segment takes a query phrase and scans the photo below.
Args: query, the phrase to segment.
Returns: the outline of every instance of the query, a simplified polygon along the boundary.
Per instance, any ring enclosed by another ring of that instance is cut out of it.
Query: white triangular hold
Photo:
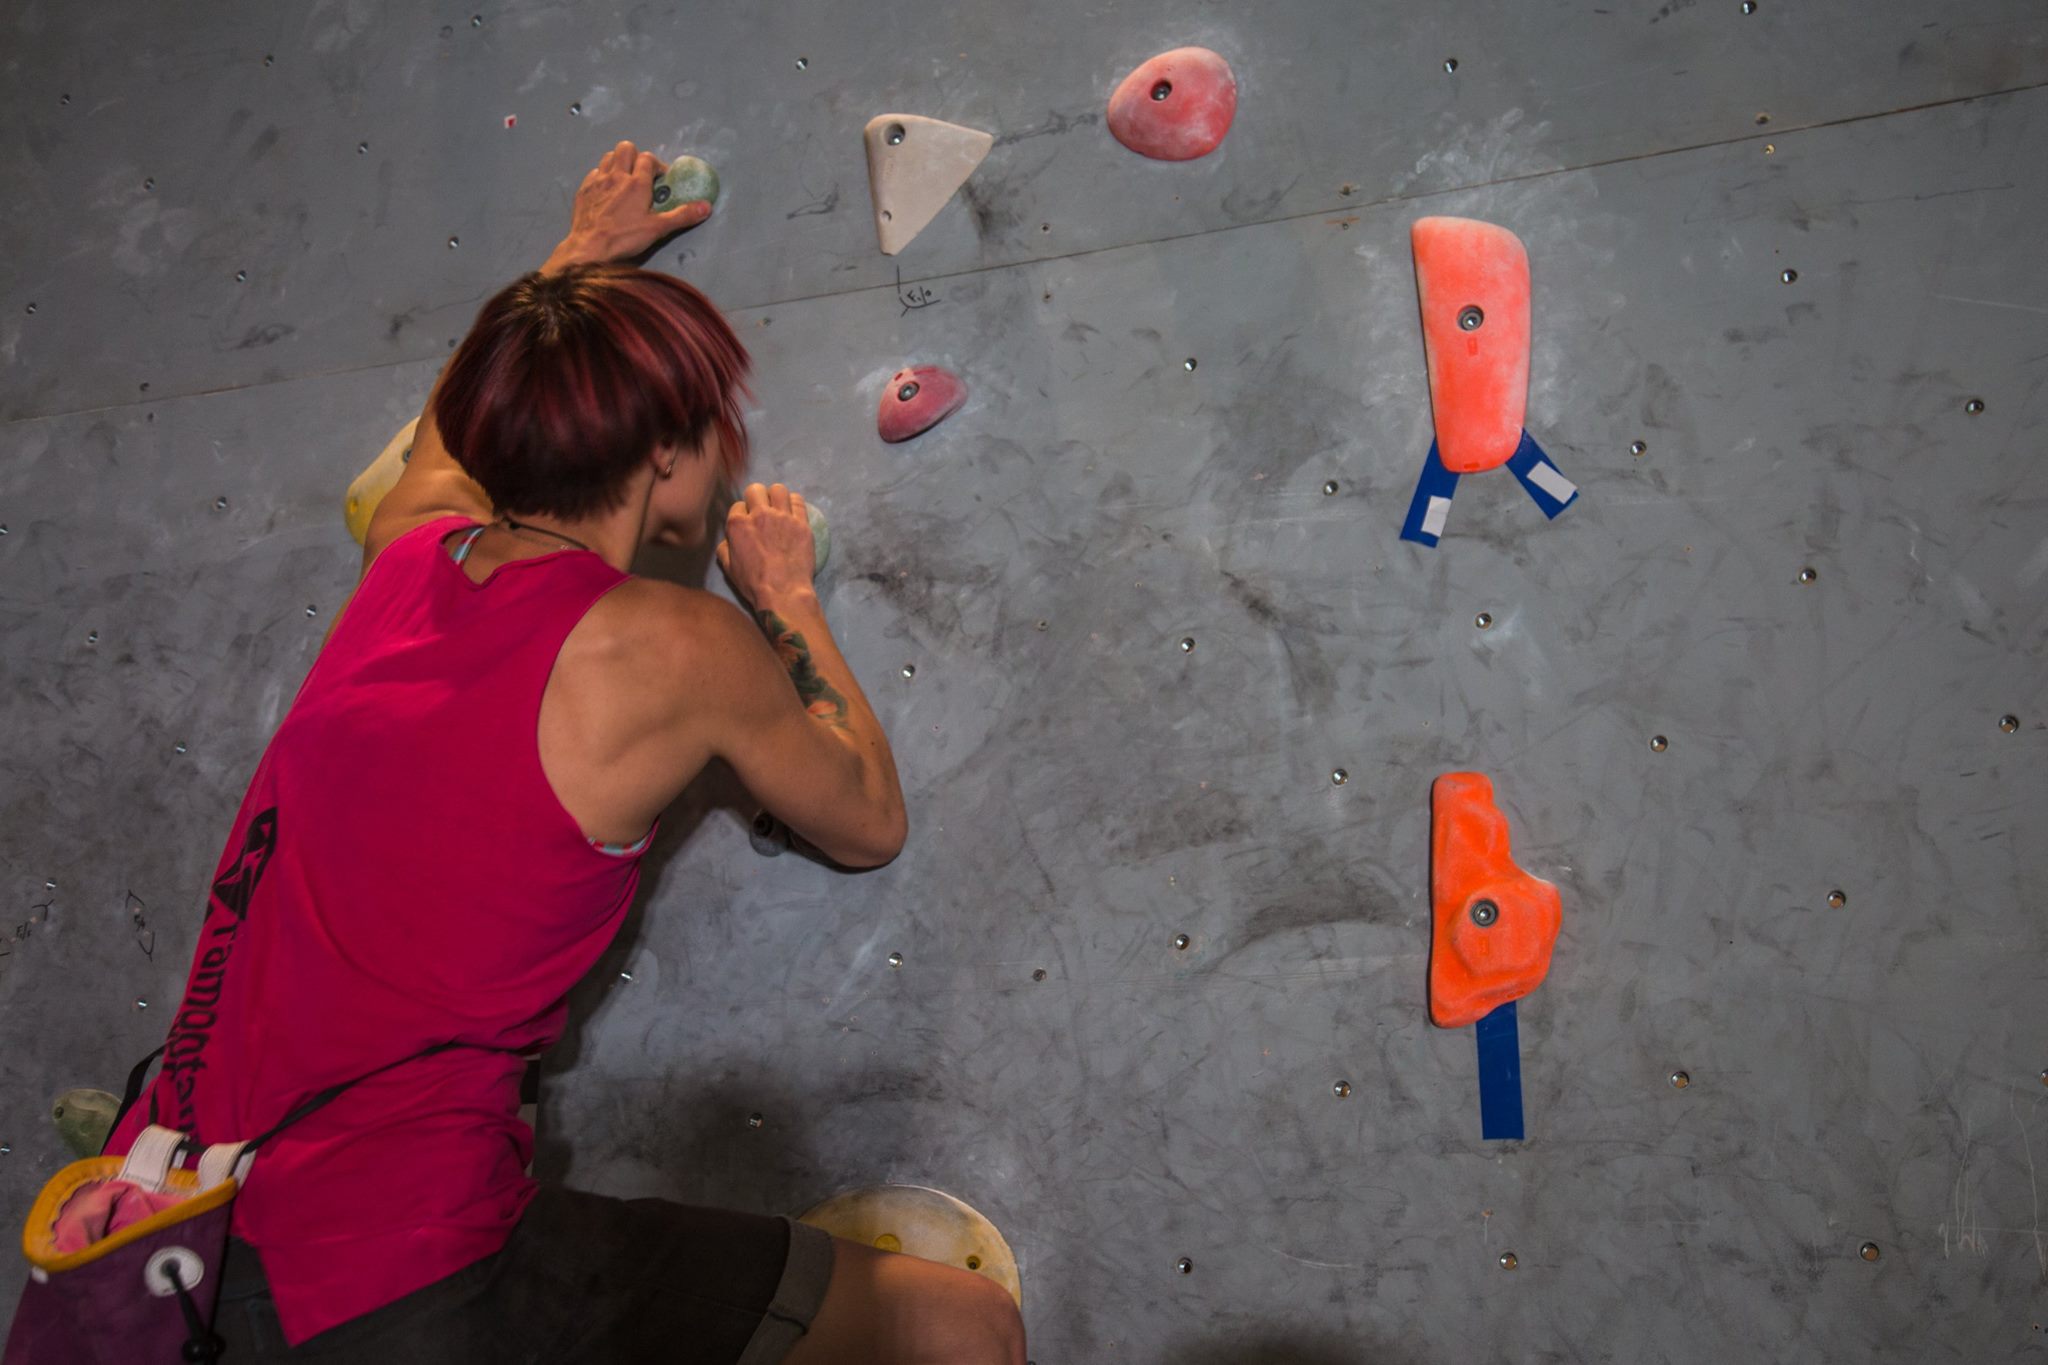
[[[870,120],[863,131],[878,238],[883,254],[895,255],[936,216],[987,155],[994,142],[992,134],[917,115],[885,114]]]

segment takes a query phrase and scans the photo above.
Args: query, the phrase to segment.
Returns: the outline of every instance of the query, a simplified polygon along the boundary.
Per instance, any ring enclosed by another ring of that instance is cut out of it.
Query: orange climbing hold
[[[1522,440],[1529,384],[1531,333],[1530,272],[1526,250],[1517,236],[1507,229],[1476,220],[1441,216],[1418,219],[1411,231],[1436,441],[1443,467],[1456,474],[1474,473],[1496,468],[1512,458]]]
[[[1528,994],[1545,978],[1561,923],[1561,899],[1556,886],[1522,871],[1511,859],[1508,822],[1494,803],[1492,783],[1483,773],[1457,772],[1439,776],[1432,787],[1432,852],[1431,875],[1433,933],[1429,972],[1429,1005],[1432,1022],[1449,1029],[1474,1023],[1497,1007]]]

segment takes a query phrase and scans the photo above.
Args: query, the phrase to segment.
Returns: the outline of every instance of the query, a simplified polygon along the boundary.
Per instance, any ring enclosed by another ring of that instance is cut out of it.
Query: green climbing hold
[[[69,1150],[82,1159],[99,1155],[114,1124],[119,1108],[119,1099],[110,1093],[93,1089],[80,1088],[66,1091],[52,1104],[52,1116],[61,1138]]]
[[[696,157],[686,155],[677,158],[654,184],[652,207],[655,212],[667,212],[693,201],[717,202],[720,191],[720,182],[716,171],[706,162]]]
[[[829,561],[831,550],[831,537],[829,524],[824,514],[813,504],[806,502],[805,506],[813,540],[814,556],[814,579],[823,574]]]

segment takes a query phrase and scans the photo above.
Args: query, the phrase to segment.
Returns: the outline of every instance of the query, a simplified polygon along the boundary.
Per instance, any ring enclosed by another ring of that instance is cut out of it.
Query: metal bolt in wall
[[[1632,455],[1639,457],[1645,454],[1647,450],[1647,443],[1640,439],[1631,441],[1629,448]]]
[[[1190,372],[1196,371],[1198,364],[1197,358],[1190,357],[1183,361],[1183,369]]]
[[[1191,945],[1191,937],[1184,932],[1174,935],[1173,946],[1176,950],[1184,951]]]
[[[1348,772],[1340,768],[1332,771],[1331,778],[1333,785],[1342,786],[1348,784]]]
[[[1038,968],[1033,970],[1032,979],[1036,982],[1043,982],[1047,976],[1046,970],[1042,968]]]
[[[1514,1270],[1518,1265],[1518,1259],[1514,1251],[1504,1251],[1498,1258],[1499,1265],[1506,1270]]]
[[[2009,714],[2000,717],[1999,726],[2000,730],[2006,733],[2015,733],[2020,726],[2019,718],[2015,715]]]
[[[1802,584],[1813,583],[1817,578],[1817,571],[1809,566],[1801,569],[1797,576],[1797,581]]]
[[[1176,1263],[1176,1268],[1177,1272],[1183,1275],[1191,1274],[1193,1267],[1191,1259],[1182,1256]]]
[[[1481,927],[1490,927],[1498,920],[1499,912],[1497,904],[1489,900],[1480,900],[1472,905],[1469,912],[1472,922]]]
[[[1838,909],[1845,907],[1847,899],[1846,893],[1838,888],[1828,893],[1826,900],[1829,907]]]
[[[1340,486],[1336,480],[1330,480],[1325,482],[1322,491],[1325,496],[1335,496],[1340,490]]]
[[[1180,650],[1184,653],[1192,653],[1196,647],[1196,642],[1194,637],[1184,637],[1179,643]]]
[[[1669,1084],[1676,1089],[1684,1089],[1690,1086],[1690,1076],[1685,1070],[1676,1070],[1669,1076]]]
[[[901,674],[904,679],[909,680],[914,679],[916,672],[914,664],[906,663],[901,670]]]
[[[1333,1093],[1338,1098],[1348,1098],[1351,1093],[1351,1084],[1345,1080],[1338,1080],[1333,1087]]]
[[[1650,749],[1654,752],[1661,753],[1666,751],[1670,744],[1666,736],[1660,734],[1652,736],[1649,742]]]
[[[1482,611],[1475,616],[1474,623],[1476,628],[1482,630],[1489,629],[1493,623],[1493,618],[1489,612]]]
[[[1878,1245],[1873,1242],[1866,1241],[1859,1247],[1859,1254],[1866,1262],[1875,1262],[1880,1259],[1881,1251]]]
[[[1797,281],[1799,277],[1796,269],[1787,268],[1781,271],[1780,276],[1781,282],[1789,285]]]
[[[1965,402],[1964,409],[1967,415],[1978,415],[1985,411],[1985,404],[1982,399],[1973,397]]]
[[[752,1129],[759,1129],[763,1127],[765,1121],[764,1116],[760,1113],[756,1112],[749,1115],[747,1121],[747,1126]]]
[[[1458,59],[1452,57],[1446,59],[1443,63],[1443,70],[1448,74],[1457,72],[1459,64]]]

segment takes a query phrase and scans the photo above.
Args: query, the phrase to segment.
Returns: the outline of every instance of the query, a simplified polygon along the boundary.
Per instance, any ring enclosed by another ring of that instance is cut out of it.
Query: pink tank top
[[[401,535],[374,562],[259,763],[220,863],[159,1076],[107,1145],[121,1153],[150,1121],[216,1141],[254,1137],[314,1093],[449,1039],[508,1051],[459,1048],[410,1062],[362,1083],[262,1146],[234,1207],[233,1230],[259,1251],[285,1334],[293,1344],[423,1287],[501,1248],[537,1188],[526,1174],[534,1137],[517,1113],[524,1060],[560,1036],[568,992],[613,938],[633,899],[645,840],[624,851],[593,846],[555,795],[542,770],[536,733],[541,699],[562,642],[589,608],[626,577],[591,552],[569,551],[507,563],[474,584],[441,542],[471,519],[449,516]]]

